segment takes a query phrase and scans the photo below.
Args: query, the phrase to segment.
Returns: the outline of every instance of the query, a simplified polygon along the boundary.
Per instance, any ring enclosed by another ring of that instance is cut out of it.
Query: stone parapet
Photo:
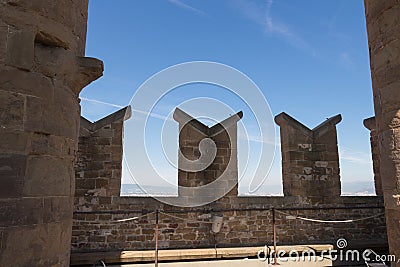
[[[188,208],[172,206],[150,197],[120,197],[122,149],[122,134],[123,122],[126,118],[125,111],[121,110],[105,119],[96,122],[98,127],[82,118],[81,133],[76,170],[77,181],[76,186],[74,221],[72,236],[72,250],[76,252],[138,250],[152,250],[155,246],[155,216],[154,211],[159,210],[159,248],[170,249],[212,247],[228,247],[272,245],[273,236],[272,225],[272,209],[284,209],[291,217],[296,216],[322,220],[356,220],[350,223],[319,223],[297,219],[293,220],[284,214],[276,213],[278,244],[335,243],[338,238],[346,238],[350,244],[377,242],[382,245],[386,244],[385,224],[381,197],[341,197],[324,189],[327,194],[311,194],[286,195],[282,197],[238,197],[236,187],[224,196],[208,204],[195,208]],[[193,161],[201,158],[201,139],[210,138],[216,145],[216,156],[210,166],[200,171],[180,171],[178,184],[190,188],[200,186],[213,181],[227,166],[227,159],[231,159],[230,154],[234,153],[234,168],[237,168],[235,143],[237,122],[242,116],[241,112],[210,128],[184,112],[177,109],[173,117],[180,123],[179,146],[183,156]],[[341,120],[337,115],[313,131],[295,122],[296,131],[301,131],[308,136],[310,144],[329,146],[333,151],[337,150],[335,125]],[[221,232],[213,233],[211,224],[213,216],[222,216]],[[317,162],[312,152],[318,151],[317,156],[325,155],[326,150],[313,150],[304,145],[305,154]],[[298,144],[296,139],[282,139],[283,142]],[[237,183],[237,173],[232,175],[232,182]],[[337,151],[333,161],[337,164]],[[300,144],[308,144],[302,139]],[[281,128],[289,129],[286,125]],[[136,217],[137,219],[123,220]],[[291,120],[289,116],[285,121]],[[341,190],[339,185],[336,190]],[[365,220],[356,219],[369,218]]]

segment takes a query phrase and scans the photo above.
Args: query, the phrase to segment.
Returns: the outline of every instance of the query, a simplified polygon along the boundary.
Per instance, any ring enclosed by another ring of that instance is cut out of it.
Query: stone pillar
[[[368,129],[370,130],[370,138],[371,150],[373,165],[374,178],[375,190],[377,196],[382,196],[383,194],[382,187],[382,183],[380,175],[380,155],[378,139],[378,135],[376,127],[376,122],[375,117],[371,117],[364,120],[364,126]]]
[[[370,62],[376,121],[380,154],[380,171],[385,205],[387,229],[390,253],[396,255],[396,259],[400,259],[400,2],[397,0],[389,0],[385,1],[377,0],[365,0],[365,8],[370,58]]]
[[[283,190],[285,196],[327,197],[340,196],[341,192],[341,188],[339,170],[339,160],[337,142],[336,126],[341,120],[341,114],[328,119],[317,127],[311,130],[287,114],[281,113],[275,117],[275,122],[280,126],[281,148],[282,158]]]
[[[210,128],[181,110],[177,107],[174,113],[174,118],[179,124],[179,140],[178,175],[179,195],[187,197],[203,197],[207,203],[207,198],[212,199],[216,195],[221,195],[221,197],[227,194],[233,196],[237,196],[238,192],[237,186],[238,180],[237,153],[237,123],[243,116],[242,111],[217,124]],[[212,188],[204,188],[204,190],[200,187],[215,182]],[[191,187],[196,187],[196,193],[191,192]],[[228,187],[233,189],[227,191]]]
[[[101,61],[84,57],[88,0],[1,0],[0,6],[0,184],[0,266],[69,266],[74,187],[74,163],[79,128],[80,108],[78,96],[82,88],[102,75],[103,66]]]

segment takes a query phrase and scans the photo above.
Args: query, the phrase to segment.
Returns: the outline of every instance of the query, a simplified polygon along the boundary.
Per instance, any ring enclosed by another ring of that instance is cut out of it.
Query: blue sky
[[[312,0],[303,1],[287,0],[261,1],[239,0],[226,1],[204,0],[200,1],[184,0],[133,1],[129,0],[97,0],[90,2],[86,55],[102,59],[105,64],[104,76],[84,89],[81,95],[83,116],[91,120],[97,120],[127,105],[136,89],[151,76],[165,68],[180,63],[191,61],[214,61],[229,65],[243,72],[255,82],[265,95],[274,116],[284,111],[312,129],[327,118],[340,113],[343,117],[338,130],[342,183],[360,181],[372,183],[372,164],[370,159],[369,132],[363,127],[362,120],[373,115],[372,95],[363,0]],[[214,93],[212,87],[195,86],[191,90],[183,87],[175,97],[166,97],[157,112],[166,117],[171,110],[163,110],[162,106],[172,106],[193,97],[208,97],[207,93],[224,102],[231,97],[223,92]],[[280,153],[271,171],[270,183],[276,185],[280,184]],[[242,109],[239,101],[232,100],[230,104],[235,110]]]

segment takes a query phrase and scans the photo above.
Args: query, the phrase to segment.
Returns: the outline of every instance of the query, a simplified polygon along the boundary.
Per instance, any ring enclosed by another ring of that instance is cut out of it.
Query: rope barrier
[[[380,213],[376,215],[366,217],[357,219],[339,220],[322,220],[303,217],[284,212],[277,209],[275,211],[278,213],[288,216],[295,217],[292,219],[297,219],[301,220],[314,222],[321,223],[348,223],[360,221],[374,218],[379,217],[385,215],[385,213]],[[204,223],[211,224],[214,222],[209,221],[205,221],[192,219],[188,219],[173,215],[163,212],[160,211],[159,213],[164,215],[168,217],[184,221],[196,223]],[[153,211],[142,215],[140,216],[131,217],[122,219],[115,220],[115,222],[121,223],[140,219],[156,213],[157,212]],[[248,219],[254,217],[259,215],[260,214],[250,215]],[[82,221],[80,220],[75,220],[78,221]],[[269,211],[271,210],[267,210],[265,211]],[[86,220],[81,220],[84,221]]]
[[[295,219],[314,222],[323,223],[348,223],[360,221],[374,218],[379,217],[384,215],[386,213],[380,213],[376,215],[366,217],[357,219],[339,220],[323,220],[308,218],[287,213],[279,210],[275,210],[276,212],[287,216],[291,216]],[[211,224],[214,223],[210,221],[206,221],[191,219],[184,218],[166,213],[160,211],[159,213],[168,217],[188,222],[197,223],[204,223]],[[124,222],[133,220],[137,220],[150,215],[155,214],[155,212],[151,212],[145,214],[141,216],[129,217],[131,218],[119,219],[115,221],[117,222]],[[253,216],[249,216],[251,217],[255,216],[254,214]]]
[[[301,220],[314,222],[323,223],[348,223],[360,221],[369,219],[377,217],[379,217],[385,214],[386,213],[382,213],[375,215],[357,219],[341,220],[322,220],[307,218],[299,216],[294,215],[277,210],[274,210],[278,213],[283,214],[287,216],[291,216],[295,218],[295,219],[299,219]]]

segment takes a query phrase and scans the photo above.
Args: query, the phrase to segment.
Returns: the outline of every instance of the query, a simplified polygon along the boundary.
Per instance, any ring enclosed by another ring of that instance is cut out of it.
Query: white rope
[[[324,220],[312,219],[294,215],[277,210],[274,210],[278,213],[279,213],[283,214],[287,216],[291,216],[295,218],[295,219],[299,219],[301,220],[314,222],[323,223],[348,223],[360,221],[369,219],[382,216],[385,213],[382,213],[375,215],[357,219],[341,220]]]
[[[132,217],[123,219],[115,220],[118,222],[124,222],[134,220],[140,219],[147,216],[156,213],[154,212],[149,212],[151,213],[147,213],[141,216]]]
[[[279,210],[275,210],[276,212],[284,215],[289,216],[295,219],[320,223],[348,223],[360,221],[374,218],[379,217],[384,215],[386,213],[380,213],[376,215],[366,217],[357,219],[339,220],[322,220],[303,217],[287,213]],[[211,224],[214,222],[208,221],[204,221],[184,218],[176,216],[163,212],[159,211],[159,213],[168,217],[188,222],[197,223],[204,223]],[[115,222],[120,222],[118,223],[126,222],[143,218],[156,213],[157,212],[153,211],[140,216],[131,217],[122,219],[115,220]],[[251,217],[249,218],[259,215],[258,213],[257,215],[248,216]],[[84,220],[74,220],[77,221],[86,221]]]

